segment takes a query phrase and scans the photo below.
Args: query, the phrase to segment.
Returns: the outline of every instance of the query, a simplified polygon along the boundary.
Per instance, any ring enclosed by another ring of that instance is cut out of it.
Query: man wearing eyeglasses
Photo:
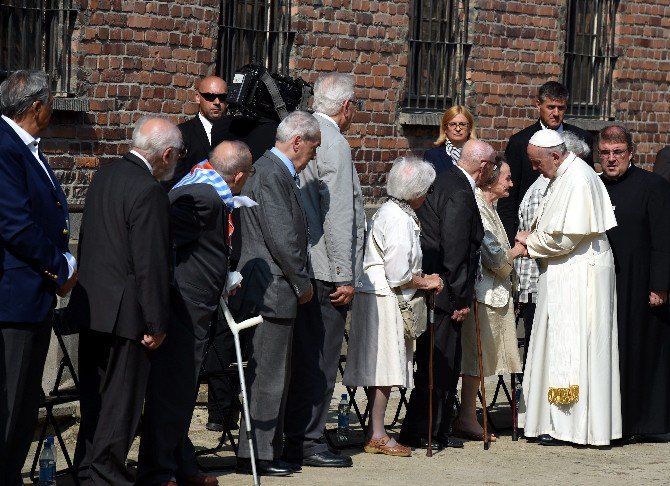
[[[670,351],[670,320],[668,304],[668,290],[670,286],[670,184],[660,176],[637,167],[633,162],[635,151],[631,133],[624,127],[614,125],[605,128],[599,132],[598,155],[603,169],[602,178],[614,206],[618,225],[607,232],[616,263],[617,313],[619,341],[619,365],[621,388],[623,436],[630,443],[641,436],[653,434],[664,434],[670,432],[670,360],[666,359]]]
[[[505,152],[506,159],[510,167],[513,184],[508,197],[499,200],[497,209],[511,243],[513,244],[515,235],[518,229],[518,210],[521,202],[528,189],[538,176],[538,172],[533,169],[527,151],[529,140],[535,133],[542,129],[551,129],[561,133],[565,130],[573,133],[586,142],[590,148],[593,144],[593,138],[590,133],[575,126],[563,122],[568,105],[569,93],[565,86],[555,81],[549,81],[540,87],[535,104],[538,111],[539,119],[532,125],[513,135],[508,142]],[[589,157],[584,161],[593,167],[593,160]]]
[[[215,76],[207,76],[199,82],[195,94],[195,100],[198,104],[199,111],[195,117],[178,125],[183,137],[186,152],[177,165],[174,176],[165,186],[168,191],[187,174],[195,164],[201,162],[207,158],[211,150],[224,140],[229,139],[229,121],[224,116],[227,110],[227,98],[228,88],[227,84],[222,78]]]

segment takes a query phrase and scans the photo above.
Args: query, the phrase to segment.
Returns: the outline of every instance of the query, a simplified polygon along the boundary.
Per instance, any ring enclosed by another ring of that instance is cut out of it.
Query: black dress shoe
[[[224,432],[224,425],[216,422],[207,422],[205,427],[207,431]]]
[[[302,468],[300,464],[282,459],[276,459],[275,462],[279,465],[290,469],[294,472],[299,472],[303,469]]]
[[[569,443],[554,438],[550,435],[546,434],[542,434],[537,437],[537,444],[544,446],[556,446],[569,445]]]
[[[303,466],[324,467],[351,467],[353,463],[352,459],[347,456],[336,454],[328,450],[320,452],[307,457],[303,458]]]
[[[464,448],[464,442],[457,438],[449,436],[446,434],[439,434],[432,439],[438,442],[442,447],[447,448]]]
[[[428,445],[427,437],[418,435],[401,435],[398,439],[399,443],[407,446],[412,448],[427,449]],[[438,440],[434,439],[431,444],[431,449],[434,451],[438,451],[442,450],[443,446]]]
[[[286,476],[291,475],[294,471],[290,468],[282,466],[283,462],[276,459],[272,461],[266,460],[256,460],[256,471],[259,476]],[[252,468],[250,459],[246,458],[238,458],[237,461],[236,472],[239,474],[245,474],[249,475],[252,474]]]

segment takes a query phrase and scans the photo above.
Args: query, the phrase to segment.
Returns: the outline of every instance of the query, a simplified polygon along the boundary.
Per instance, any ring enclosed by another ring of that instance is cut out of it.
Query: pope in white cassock
[[[580,444],[605,445],[622,436],[616,308],[615,270],[612,252],[605,231],[617,225],[607,190],[591,167],[566,149],[560,134],[554,130],[544,129],[535,133],[528,143],[528,154],[534,168],[551,181],[531,232],[518,233],[517,240],[526,245],[529,256],[539,261],[541,271],[538,286],[538,301],[523,382],[523,397],[519,422],[527,437],[536,437],[541,445],[557,445],[564,441]]]

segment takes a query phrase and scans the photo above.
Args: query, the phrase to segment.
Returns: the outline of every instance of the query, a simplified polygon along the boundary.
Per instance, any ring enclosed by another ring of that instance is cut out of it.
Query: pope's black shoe
[[[439,434],[432,439],[438,442],[442,447],[449,448],[464,448],[464,442],[457,438],[450,436],[446,434]]]
[[[287,476],[292,474],[295,470],[287,465],[288,464],[278,459],[272,461],[266,460],[256,460],[256,468],[258,476]],[[236,472],[239,474],[252,474],[252,468],[250,459],[246,458],[237,458]]]
[[[321,452],[305,457],[302,462],[303,466],[324,467],[350,467],[354,464],[350,457],[334,453],[329,450]]]
[[[401,434],[398,439],[398,443],[402,444],[415,449],[427,449],[428,445],[427,437],[425,436],[412,434],[404,435]],[[443,447],[441,443],[434,438],[431,444],[431,449],[434,451],[440,451]]]
[[[544,446],[559,446],[570,445],[570,443],[560,440],[556,439],[550,435],[546,434],[542,434],[537,437],[537,444]]]

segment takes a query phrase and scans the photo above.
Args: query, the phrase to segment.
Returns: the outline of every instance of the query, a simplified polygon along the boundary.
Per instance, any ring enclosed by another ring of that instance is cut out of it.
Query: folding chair
[[[62,436],[62,432],[53,412],[54,408],[60,405],[78,402],[80,398],[78,377],[62,336],[78,333],[77,329],[69,328],[63,320],[63,313],[61,309],[56,309],[53,314],[53,331],[58,342],[59,348],[62,353],[53,387],[48,394],[41,390],[40,408],[45,408],[45,419],[39,436],[38,443],[30,471],[30,478],[34,483],[38,480],[36,472],[40,454],[47,435],[49,425],[51,425],[60,447],[60,451],[68,467],[57,471],[57,476],[70,475],[76,485],[80,485],[76,473]],[[63,386],[62,382],[67,369],[72,381],[71,385]]]

